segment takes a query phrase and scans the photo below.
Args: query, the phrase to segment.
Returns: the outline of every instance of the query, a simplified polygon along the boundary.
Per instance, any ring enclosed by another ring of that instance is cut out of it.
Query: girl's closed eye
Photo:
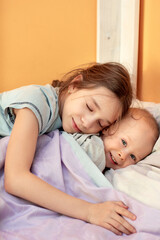
[[[93,112],[93,110],[91,106],[89,106],[86,102],[86,105],[89,110],[89,111]]]
[[[125,147],[127,146],[127,142],[123,139],[121,139],[122,143]]]

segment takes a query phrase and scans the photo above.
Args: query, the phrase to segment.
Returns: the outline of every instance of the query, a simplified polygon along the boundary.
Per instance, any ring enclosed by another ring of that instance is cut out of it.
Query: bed
[[[137,219],[130,223],[135,226],[137,233],[129,235],[118,236],[107,230],[101,227],[94,225],[56,213],[33,204],[29,202],[6,193],[4,189],[4,162],[9,136],[0,140],[0,240],[43,240],[47,239],[62,240],[99,240],[110,239],[115,240],[119,239],[150,240],[160,240],[160,144],[159,138],[155,145],[153,153],[136,165],[128,167],[124,169],[115,170],[109,170],[103,175],[73,138],[68,134],[57,130],[39,137],[34,162],[31,168],[32,172],[49,183],[63,191],[72,195],[94,203],[111,200],[122,201],[129,206],[129,210],[133,212],[137,215]],[[160,126],[160,104],[150,103],[137,104],[143,106],[153,113]]]

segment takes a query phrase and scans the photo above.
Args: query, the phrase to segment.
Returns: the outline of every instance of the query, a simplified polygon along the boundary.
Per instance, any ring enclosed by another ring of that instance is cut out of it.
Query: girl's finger
[[[121,201],[115,201],[116,204],[127,209],[128,209],[128,206],[124,203]]]
[[[116,211],[118,214],[128,218],[132,220],[136,220],[136,215],[129,211],[127,206],[127,208],[122,207],[124,206],[120,207],[122,206],[117,206]]]
[[[111,224],[107,222],[104,222],[102,226],[101,224],[101,226],[114,233],[117,235],[120,235],[121,237],[122,233],[122,232],[118,230],[118,229],[114,227],[114,222]]]
[[[114,222],[114,227],[120,231],[128,235],[128,234],[135,233],[136,231],[136,229],[126,220],[121,216],[120,215],[115,213],[112,217],[112,219],[110,223],[113,224]]]

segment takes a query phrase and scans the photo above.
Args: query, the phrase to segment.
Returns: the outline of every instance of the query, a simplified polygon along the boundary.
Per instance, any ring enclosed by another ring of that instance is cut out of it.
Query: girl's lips
[[[77,132],[82,132],[80,130],[76,124],[73,118],[72,119],[73,127],[76,131]]]

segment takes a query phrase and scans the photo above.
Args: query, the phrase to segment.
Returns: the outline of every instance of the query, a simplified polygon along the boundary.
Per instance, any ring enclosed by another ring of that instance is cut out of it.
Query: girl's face
[[[117,120],[117,118],[121,115],[122,109],[121,104],[118,98],[109,90],[104,87],[101,87],[93,89],[84,89],[80,90],[71,85],[69,88],[69,93],[65,97],[60,103],[60,106],[63,129],[68,132],[71,133],[79,132],[84,133],[97,133]]]
[[[154,143],[154,133],[151,127],[149,127],[147,123],[142,119],[144,118],[136,120],[130,117],[127,118],[122,120],[121,120],[120,124],[117,130],[116,129],[114,134],[114,132],[110,134],[108,134],[107,130],[106,132],[102,137],[104,145],[106,158],[106,167],[116,169],[123,168],[130,165],[134,164],[138,162],[148,155],[152,150]]]

